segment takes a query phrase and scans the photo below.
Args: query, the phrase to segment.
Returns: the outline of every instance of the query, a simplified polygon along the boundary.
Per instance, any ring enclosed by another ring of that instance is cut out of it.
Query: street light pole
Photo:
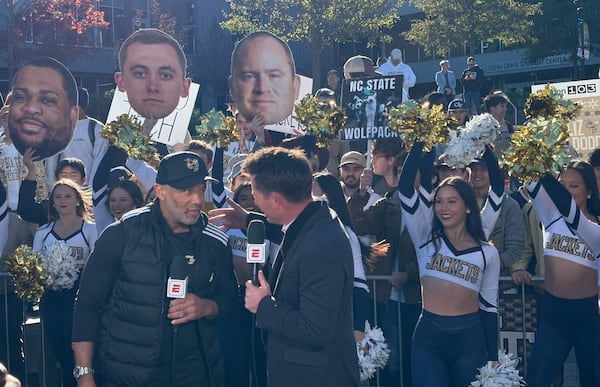
[[[576,54],[576,64],[577,62],[576,71],[576,80],[580,80],[585,78],[585,54],[584,31],[583,6],[579,6],[579,0],[573,0],[573,4],[576,6],[577,24],[577,34],[578,40]]]

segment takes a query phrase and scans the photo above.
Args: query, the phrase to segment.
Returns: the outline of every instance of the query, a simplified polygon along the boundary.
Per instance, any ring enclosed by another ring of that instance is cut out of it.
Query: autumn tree
[[[420,45],[426,52],[444,56],[454,49],[462,49],[467,42],[472,56],[476,49],[481,41],[500,39],[507,45],[530,43],[533,39],[532,29],[533,25],[532,17],[540,13],[541,3],[532,4],[516,0],[413,0],[414,5],[422,10],[425,15],[424,19],[414,21],[409,31],[404,34],[405,38],[412,43]]]
[[[1,42],[0,51],[5,57],[10,71],[14,69],[13,65],[33,56],[51,56],[65,63],[80,57],[88,57],[94,55],[96,46],[95,30],[108,28],[109,23],[104,20],[104,13],[95,9],[96,1],[92,0],[31,0],[27,1],[7,0],[6,7],[5,20],[0,24],[5,26],[6,40]]]
[[[321,59],[323,52],[333,44],[354,41],[365,41],[371,46],[378,41],[390,41],[391,37],[386,32],[398,18],[398,10],[402,0],[275,0],[226,0],[231,10],[223,12],[226,19],[220,26],[235,34],[245,34],[259,30],[268,30],[289,41],[301,41],[307,44],[312,56],[312,75],[315,89],[320,81]]]

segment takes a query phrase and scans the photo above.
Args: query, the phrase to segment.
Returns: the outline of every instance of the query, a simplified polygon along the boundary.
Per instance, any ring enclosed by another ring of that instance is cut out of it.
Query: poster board
[[[196,83],[191,83],[188,97],[180,99],[179,103],[173,112],[165,118],[159,119],[151,131],[151,138],[155,141],[169,145],[173,145],[184,142],[185,137],[195,104],[196,99],[199,91],[200,85]],[[143,124],[144,118],[134,111],[128,101],[126,92],[122,92],[117,89],[115,91],[106,122],[110,122],[114,120],[119,116],[123,114],[128,114],[136,116]]]
[[[580,114],[573,120],[568,125],[570,137],[570,143],[576,150],[580,159],[587,160],[594,149],[600,147],[600,79],[591,79],[587,80],[556,83],[550,84],[567,99],[579,103],[582,107]],[[532,92],[537,92],[544,89],[545,84],[531,86]]]
[[[388,110],[402,102],[403,75],[394,75],[392,76],[382,76],[343,80],[342,85],[342,107],[347,117],[346,125],[340,130],[340,140],[354,140],[398,137],[397,133],[393,132],[388,126]]]

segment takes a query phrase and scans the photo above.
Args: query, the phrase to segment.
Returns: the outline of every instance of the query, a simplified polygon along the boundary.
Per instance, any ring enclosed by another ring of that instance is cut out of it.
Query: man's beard
[[[358,180],[354,179],[353,178],[352,182],[348,182],[348,179],[343,179],[343,182],[345,186],[349,188],[354,189],[359,187],[360,183]]]

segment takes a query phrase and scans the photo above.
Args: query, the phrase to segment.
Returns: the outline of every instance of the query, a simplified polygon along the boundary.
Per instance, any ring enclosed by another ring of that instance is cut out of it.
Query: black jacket
[[[161,227],[162,216],[158,202],[131,213],[105,231],[99,239],[82,276],[74,320],[73,341],[95,341],[97,345],[94,365],[99,367],[108,381],[119,385],[136,386],[148,386],[151,382],[152,374],[157,365],[160,349],[161,329],[168,307],[165,297],[168,264],[159,252],[164,251],[164,231]],[[235,302],[237,291],[237,285],[233,272],[231,251],[227,246],[227,236],[208,222],[205,214],[192,228],[195,263],[189,270],[188,291],[202,298],[213,299],[219,306],[219,318],[227,314]],[[224,382],[223,367],[217,339],[216,320],[204,319],[194,321],[210,375],[211,386],[222,386]],[[102,255],[103,247],[111,242],[110,237],[124,241],[121,256],[113,259]],[[107,270],[100,266],[111,264],[117,267]],[[100,326],[95,320],[101,315]],[[102,275],[113,278],[97,278]]]

